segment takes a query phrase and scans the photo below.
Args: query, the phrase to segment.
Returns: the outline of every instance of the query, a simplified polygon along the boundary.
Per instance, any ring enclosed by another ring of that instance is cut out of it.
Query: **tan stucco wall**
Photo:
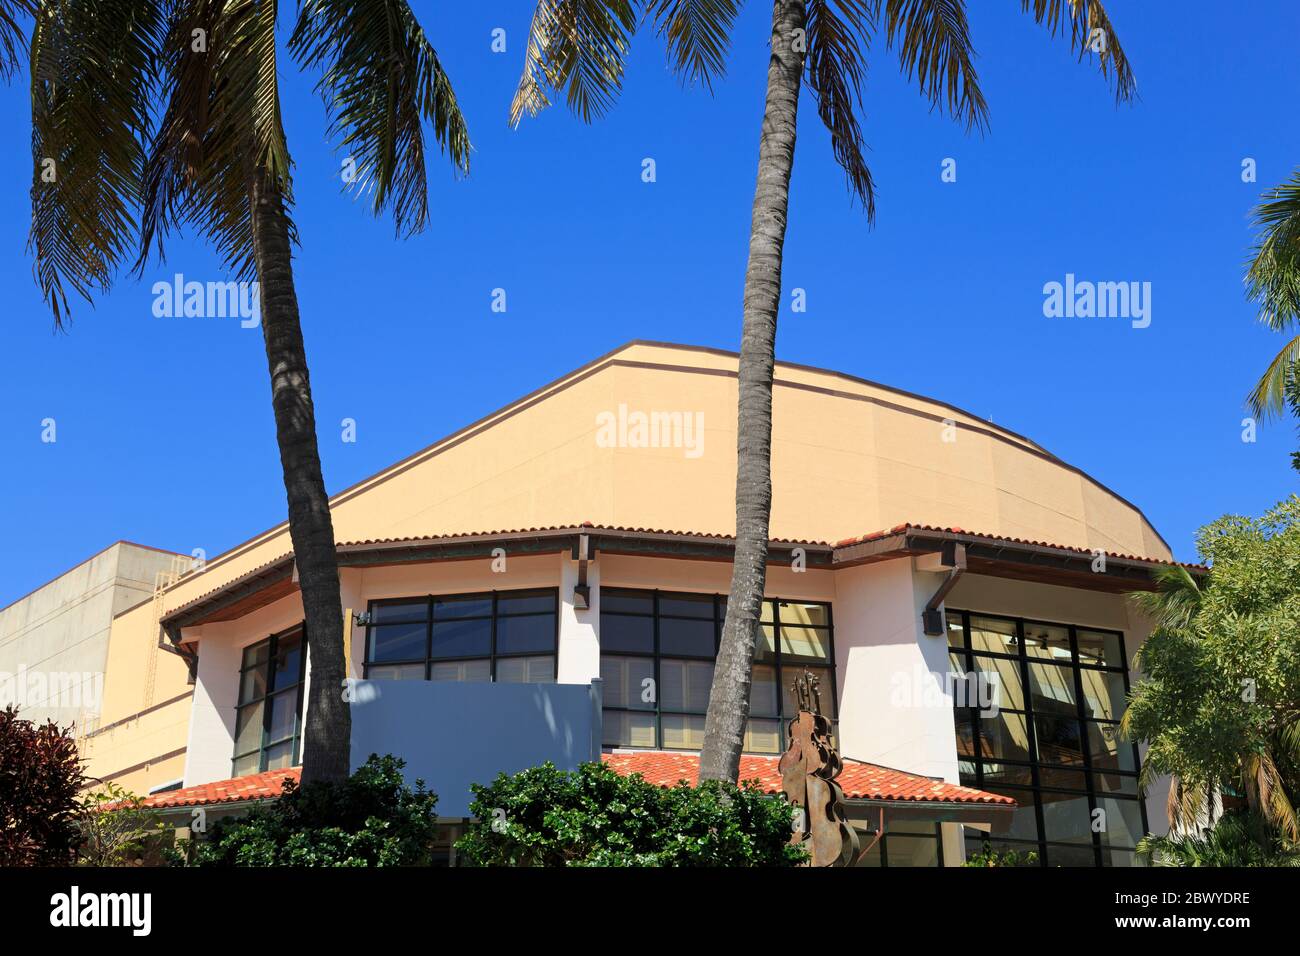
[[[601,525],[730,534],[734,528],[736,357],[708,350],[638,343],[616,351],[332,498],[332,517],[339,542],[572,525],[586,520]],[[772,536],[835,542],[909,522],[1166,559],[1170,551],[1137,510],[1024,438],[939,403],[833,373],[778,364],[774,404]],[[118,720],[186,691],[182,661],[156,651],[156,610],[152,606],[125,614],[114,623],[103,722]],[[600,447],[596,417],[622,404],[633,411],[701,413],[705,424],[703,454],[690,458],[682,448]],[[166,592],[163,608],[174,609],[290,552],[287,527],[281,525],[213,559]],[[158,755],[186,745],[179,704],[143,716]],[[107,770],[140,762],[134,742],[126,749],[97,747],[97,765]],[[726,591],[729,567],[722,564],[705,572],[710,589]],[[629,583],[641,573],[626,563],[607,583]],[[137,678],[154,667],[154,693],[145,695]],[[368,590],[369,581],[344,578],[344,588]],[[773,593],[782,593],[782,572],[774,568]],[[800,595],[815,579],[811,575],[797,583]]]

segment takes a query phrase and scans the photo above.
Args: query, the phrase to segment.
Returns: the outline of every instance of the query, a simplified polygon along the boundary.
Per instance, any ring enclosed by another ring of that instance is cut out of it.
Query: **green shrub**
[[[1172,867],[1289,867],[1300,866],[1300,847],[1288,840],[1261,814],[1244,809],[1226,812],[1212,827],[1204,828],[1196,835],[1172,836],[1145,836],[1138,844],[1137,850],[1140,856],[1157,866]]]
[[[317,782],[300,787],[288,782],[283,796],[240,817],[217,821],[206,835],[186,841],[185,850],[173,854],[173,863],[194,866],[429,866],[436,832],[436,795],[426,791],[421,780],[413,790],[402,781],[403,761],[392,756],[373,756],[342,783]]]
[[[1021,852],[1010,850],[999,852],[993,849],[990,842],[985,840],[980,851],[968,857],[964,864],[965,867],[980,868],[1037,866],[1038,862],[1038,855],[1035,851]]]
[[[681,783],[667,790],[648,783],[638,775],[625,777],[594,761],[572,772],[559,770],[549,763],[508,776],[502,773],[491,786],[475,785],[471,812],[475,819],[457,845],[460,860],[479,866],[792,866],[804,861],[804,850],[789,844],[793,820],[792,807],[783,800],[766,797],[757,787],[707,784],[697,788]]]
[[[156,813],[142,806],[142,798],[109,781],[80,801],[81,813],[76,824],[81,836],[76,862],[78,866],[111,867],[134,865],[143,862],[156,862],[171,836],[171,830]]]

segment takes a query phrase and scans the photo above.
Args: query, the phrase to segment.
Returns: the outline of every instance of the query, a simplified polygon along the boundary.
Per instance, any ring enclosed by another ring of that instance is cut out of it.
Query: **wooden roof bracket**
[[[914,559],[915,570],[947,574],[943,582],[927,603],[922,615],[924,634],[934,637],[941,636],[945,633],[944,619],[940,609],[946,596],[950,592],[966,569],[967,565],[965,544],[952,540],[944,540],[939,551],[924,554]]]

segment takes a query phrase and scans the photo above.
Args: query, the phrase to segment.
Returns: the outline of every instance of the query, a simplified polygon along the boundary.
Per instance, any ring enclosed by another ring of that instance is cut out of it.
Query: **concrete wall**
[[[109,641],[114,615],[153,597],[156,573],[169,569],[181,556],[120,541],[0,611],[0,706],[15,699],[23,716],[40,722],[50,718],[61,724],[75,723],[83,734],[101,724]]]

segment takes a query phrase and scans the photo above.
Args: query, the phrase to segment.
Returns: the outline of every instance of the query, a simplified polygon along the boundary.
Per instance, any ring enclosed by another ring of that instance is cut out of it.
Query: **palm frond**
[[[621,91],[625,60],[636,25],[635,11],[627,0],[539,0],[530,28],[523,72],[510,108],[509,121],[511,126],[517,126],[525,112],[533,117],[550,105],[547,89],[564,91],[568,107],[586,123],[606,112]]]
[[[1296,336],[1286,343],[1274,357],[1255,386],[1247,397],[1247,403],[1253,415],[1259,418],[1266,419],[1280,414],[1286,408],[1286,391],[1288,382],[1293,370],[1300,361],[1300,336]]]
[[[921,92],[933,107],[940,106],[963,123],[968,131],[973,128],[984,131],[988,124],[988,109],[974,66],[975,57],[964,0],[886,0],[886,27],[889,46],[898,50],[903,71],[909,80],[915,77],[919,82]]]
[[[1200,605],[1203,595],[1200,585],[1187,568],[1181,565],[1164,565],[1155,569],[1152,574],[1157,586],[1157,590],[1130,592],[1129,599],[1133,605],[1152,619],[1157,628],[1176,629],[1186,627]]]
[[[468,173],[470,148],[466,124],[447,74],[406,0],[375,0],[366,4],[349,0],[305,0],[288,47],[304,68],[324,67],[317,89],[324,99],[330,118],[329,136],[339,138],[338,148],[352,159],[356,170],[348,186],[358,193],[372,192],[374,213],[390,208],[399,233],[408,234],[422,230],[428,222],[428,200],[423,123],[429,123],[441,151],[448,154],[457,172]]]
[[[875,16],[870,5],[859,0],[812,0],[808,3],[806,24],[808,81],[815,99],[819,115],[831,135],[833,155],[845,172],[850,194],[863,204],[869,223],[874,222],[875,208],[874,181],[864,155],[866,149],[856,110],[861,109],[866,70],[866,54],[869,49]]]
[[[1134,77],[1118,36],[1102,3],[1098,0],[1022,0],[1022,11],[1031,13],[1037,23],[1046,25],[1053,36],[1069,33],[1072,50],[1077,51],[1080,63],[1089,55],[1097,55],[1103,77],[1114,81],[1117,103],[1128,101],[1134,97],[1136,89]]]
[[[177,0],[169,12],[168,34],[161,63],[164,84],[172,92],[150,149],[145,171],[142,240],[137,269],[144,270],[152,246],[162,257],[164,240],[171,230],[189,223],[212,244],[239,280],[255,277],[249,195],[256,176],[274,180],[287,205],[292,203],[291,165],[280,114],[274,42],[276,0]],[[296,242],[296,232],[290,220],[291,239]]]
[[[34,274],[59,328],[69,320],[69,293],[91,300],[92,292],[108,290],[122,261],[131,255],[139,233],[135,212],[140,198],[146,143],[150,133],[150,104],[156,78],[153,70],[164,32],[155,0],[109,0],[94,4],[58,0],[40,6],[33,26],[30,50],[33,178],[31,190],[32,216],[28,245],[34,254]]]
[[[740,7],[738,0],[649,0],[646,13],[655,23],[666,44],[669,62],[676,73],[687,83],[700,82],[711,91],[713,79],[725,74],[725,60],[730,44],[730,34]]]
[[[0,79],[8,82],[19,72],[21,53],[27,43],[19,22],[21,15],[34,16],[36,12],[35,5],[29,0],[0,0]]]

